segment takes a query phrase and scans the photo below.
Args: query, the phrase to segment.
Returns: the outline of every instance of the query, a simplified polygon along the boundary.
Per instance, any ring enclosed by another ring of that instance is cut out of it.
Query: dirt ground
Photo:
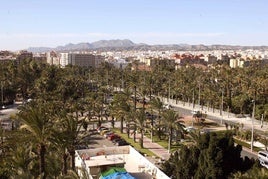
[[[191,126],[192,126],[198,129],[209,129],[211,131],[226,130],[226,127],[215,122],[211,120],[207,119],[204,120],[206,121],[201,122],[201,119],[199,122],[191,116],[184,116],[178,121],[181,121],[186,127]]]

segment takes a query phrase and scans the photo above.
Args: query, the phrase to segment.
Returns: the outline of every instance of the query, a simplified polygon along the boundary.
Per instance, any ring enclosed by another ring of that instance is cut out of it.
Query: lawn
[[[148,149],[145,148],[141,148],[138,142],[133,142],[135,141],[131,138],[128,138],[128,137],[126,133],[121,134],[119,129],[114,128],[114,129],[111,130],[113,131],[120,136],[125,140],[133,147],[139,152],[142,154],[146,154],[148,156],[156,156],[155,154]]]

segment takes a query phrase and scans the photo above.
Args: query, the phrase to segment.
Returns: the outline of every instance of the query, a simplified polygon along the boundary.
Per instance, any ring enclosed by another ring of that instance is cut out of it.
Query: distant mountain
[[[144,43],[135,44],[130,40],[126,39],[122,40],[116,39],[118,40],[102,40],[90,43],[82,43],[74,44],[70,43],[64,46],[59,46],[55,48],[43,47],[31,47],[27,49],[28,51],[36,53],[37,52],[48,52],[54,50],[54,51],[63,52],[75,51],[90,50],[163,50],[163,51],[167,50],[188,51],[193,51],[214,50],[244,50],[249,49],[268,50],[268,46],[242,46],[220,45],[210,45],[208,46],[200,44],[200,45],[179,44],[161,45],[148,45]]]
[[[47,47],[29,47],[27,50],[27,51],[35,53],[40,52],[48,52],[54,50],[53,48]]]
[[[94,48],[94,46],[92,44],[88,43],[82,43],[74,44],[70,43],[64,46],[59,46],[54,49],[56,51],[68,51],[81,50],[85,50]]]
[[[123,40],[118,40],[119,39],[115,40],[102,40],[95,42],[92,43],[94,49],[95,48],[100,48],[115,47],[120,47],[118,48],[127,47],[132,47],[136,45],[136,44],[131,41],[127,39]]]

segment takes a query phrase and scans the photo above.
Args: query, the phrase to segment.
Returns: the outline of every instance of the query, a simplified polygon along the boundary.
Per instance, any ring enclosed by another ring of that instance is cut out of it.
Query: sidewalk
[[[168,160],[170,155],[168,152],[169,151],[157,143],[151,141],[151,139],[145,136],[144,135],[143,142],[144,148],[149,149],[151,151],[161,159]],[[119,128],[120,126],[120,122],[118,121],[115,122],[115,127]],[[136,142],[138,142],[140,137],[140,135],[138,132],[136,135]],[[110,127],[110,123],[104,123],[103,126]],[[134,136],[132,135],[130,135],[130,137],[132,140]]]
[[[170,154],[167,152],[169,151],[157,143],[151,141],[151,139],[145,136],[144,136],[143,140],[143,144],[144,148],[148,149],[154,153],[156,155],[162,159],[167,160],[169,159]],[[139,141],[140,135],[141,134],[136,134],[136,141]],[[133,134],[132,136],[129,137],[133,138]]]

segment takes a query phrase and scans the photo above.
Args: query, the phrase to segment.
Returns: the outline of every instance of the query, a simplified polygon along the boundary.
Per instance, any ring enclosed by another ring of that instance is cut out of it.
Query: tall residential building
[[[17,57],[17,61],[19,64],[24,60],[29,59],[33,59],[33,53],[32,52],[24,51],[20,51]]]
[[[70,64],[68,58],[68,53],[60,53],[60,57],[59,61],[60,67],[64,67],[69,64]]]
[[[61,67],[65,67],[67,65],[75,65],[83,67],[98,67],[103,61],[104,63],[104,57],[100,55],[85,54],[75,53],[60,53],[60,65]]]
[[[56,52],[52,51],[47,53],[46,52],[47,62],[48,64],[53,65],[59,66],[60,64],[60,58],[57,54]]]
[[[77,54],[73,53],[68,55],[69,63],[73,65],[75,65],[83,67],[95,67],[95,56],[91,54]]]
[[[101,63],[103,63],[105,61],[105,57],[101,55],[95,55],[95,62],[94,67],[99,67]]]

